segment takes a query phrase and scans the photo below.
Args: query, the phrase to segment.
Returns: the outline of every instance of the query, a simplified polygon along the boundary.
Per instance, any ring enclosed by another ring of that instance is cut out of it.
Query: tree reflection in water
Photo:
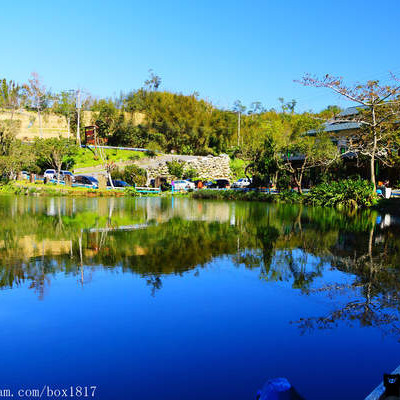
[[[26,282],[42,298],[48,289],[53,276],[60,272],[75,275],[80,285],[90,282],[92,273],[98,268],[117,269],[142,276],[150,286],[153,295],[162,288],[163,277],[170,274],[181,275],[190,270],[198,271],[218,257],[227,256],[234,265],[259,270],[260,279],[270,282],[289,282],[292,288],[308,295],[326,295],[342,300],[345,296],[353,296],[351,301],[335,309],[325,316],[300,319],[296,322],[301,330],[330,328],[341,322],[366,326],[378,326],[388,332],[398,334],[399,288],[398,258],[400,242],[399,225],[381,226],[376,224],[377,215],[372,212],[347,214],[330,209],[304,208],[297,206],[270,205],[250,203],[201,202],[188,199],[170,199],[150,198],[128,199],[100,198],[90,199],[2,197],[0,201],[0,287],[12,287]],[[325,286],[317,287],[315,280],[323,280],[327,267],[350,274],[354,281],[350,284],[326,282]]]

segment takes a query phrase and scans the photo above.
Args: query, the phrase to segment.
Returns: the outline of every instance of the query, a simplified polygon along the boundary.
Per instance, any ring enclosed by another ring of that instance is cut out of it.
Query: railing
[[[161,191],[161,189],[160,188],[144,187],[135,187],[136,191],[140,193],[160,193]]]
[[[86,145],[84,144],[80,146],[83,148],[99,148],[110,149],[125,150],[134,151],[145,152],[149,152],[153,150],[151,150],[142,148],[126,147],[113,146],[103,145]],[[160,153],[159,151],[155,151],[155,153]]]

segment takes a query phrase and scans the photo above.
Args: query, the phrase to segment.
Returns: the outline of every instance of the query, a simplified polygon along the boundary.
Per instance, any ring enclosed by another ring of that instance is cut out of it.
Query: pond
[[[399,271],[400,224],[396,217],[372,212],[347,214],[325,209],[255,203],[197,201],[185,198],[84,198],[0,197],[0,294],[1,389],[54,389],[96,386],[94,399],[219,399],[253,399],[268,378],[285,376],[306,399],[362,399],[379,383],[383,372],[392,370],[400,364]]]

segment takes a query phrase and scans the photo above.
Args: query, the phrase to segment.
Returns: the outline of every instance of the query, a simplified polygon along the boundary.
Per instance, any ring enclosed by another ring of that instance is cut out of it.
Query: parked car
[[[54,169],[46,169],[44,173],[44,178],[51,179],[55,179],[56,177],[56,170]]]
[[[82,186],[89,187],[96,189],[98,188],[98,180],[92,176],[88,175],[76,175],[75,178],[74,184],[78,186]]]
[[[71,171],[61,170],[60,173],[60,178],[63,179],[68,175],[71,176],[73,183],[75,178]]]
[[[228,189],[230,188],[230,183],[228,179],[217,179],[208,184],[207,182],[207,187],[209,188]]]
[[[112,180],[114,188],[122,188],[129,187],[132,186],[127,183],[127,182],[120,180]],[[107,180],[107,186],[111,187],[109,180]]]
[[[185,180],[175,180],[174,183],[173,188],[174,186],[174,190],[194,190],[195,188],[195,184],[192,182]]]
[[[232,184],[232,188],[243,188],[248,187],[251,183],[251,179],[247,178],[241,178],[237,181]]]
[[[30,175],[29,172],[25,171],[21,171],[21,173],[24,179],[28,179],[26,180],[30,179]]]

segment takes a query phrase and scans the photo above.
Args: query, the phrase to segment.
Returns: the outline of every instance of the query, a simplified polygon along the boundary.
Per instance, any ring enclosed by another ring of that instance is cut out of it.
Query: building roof
[[[323,131],[326,132],[335,132],[347,130],[352,130],[360,128],[361,124],[357,122],[347,122],[343,123],[339,122],[334,122],[330,123],[327,123],[323,124]],[[310,136],[314,136],[318,131],[319,130],[313,129],[306,132],[306,134]]]
[[[368,108],[367,107],[363,105],[361,105],[357,106],[349,107],[345,109],[338,114],[338,117],[342,117],[353,116],[359,113],[359,110],[364,109]]]

